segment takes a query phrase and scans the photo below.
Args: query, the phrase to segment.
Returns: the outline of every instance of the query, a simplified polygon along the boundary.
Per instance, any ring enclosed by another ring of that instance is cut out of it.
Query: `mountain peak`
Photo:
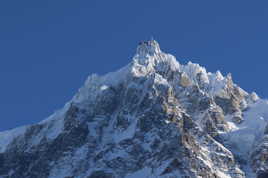
[[[196,63],[180,64],[173,55],[161,51],[158,43],[154,40],[140,43],[132,62],[117,71],[101,76],[95,74],[90,76],[71,101],[67,103],[64,107],[40,123],[0,133],[0,177],[54,178],[79,177],[94,178],[98,177],[109,178],[126,178],[141,177],[156,178],[186,177],[259,178],[258,173],[268,173],[268,147],[268,101],[260,99],[255,93],[249,94],[233,82],[231,75],[224,76],[218,71],[214,73],[207,72],[205,68]]]
[[[137,55],[144,57],[148,55],[150,56],[154,56],[156,54],[161,53],[160,47],[158,42],[152,39],[153,40],[145,41],[141,41],[138,46],[137,49]]]

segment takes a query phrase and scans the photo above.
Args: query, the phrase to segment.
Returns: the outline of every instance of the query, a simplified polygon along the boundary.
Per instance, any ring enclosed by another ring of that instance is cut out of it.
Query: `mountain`
[[[93,75],[89,76],[84,85],[73,98],[60,110],[56,112],[47,119],[39,123],[6,131],[0,133],[0,178],[246,178],[261,178],[268,177],[268,129],[267,125],[268,113],[268,101],[259,98],[256,93],[249,94],[234,83],[230,74],[224,76],[218,71],[214,73],[207,72],[205,68],[190,62],[185,65],[180,64],[174,57],[161,51],[158,43],[153,40],[139,43],[136,53],[131,63],[117,71],[103,76]]]

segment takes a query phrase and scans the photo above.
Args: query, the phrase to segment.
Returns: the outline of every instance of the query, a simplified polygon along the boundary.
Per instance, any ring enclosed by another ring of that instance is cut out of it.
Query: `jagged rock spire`
[[[148,56],[146,55],[154,56],[156,54],[161,53],[160,47],[157,41],[156,41],[152,39],[148,41],[144,41],[140,42],[137,48],[137,55],[142,56]]]

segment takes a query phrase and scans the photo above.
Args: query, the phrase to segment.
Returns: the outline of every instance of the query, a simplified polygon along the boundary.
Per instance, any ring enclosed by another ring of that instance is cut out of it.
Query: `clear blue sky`
[[[103,74],[117,69],[129,63],[139,41],[149,39],[152,35],[159,42],[162,50],[174,54],[180,62],[184,63],[189,60],[199,63],[204,66],[210,71],[214,72],[218,69],[225,73],[231,72],[236,83],[249,92],[255,91],[262,97],[268,97],[267,67],[268,61],[268,1],[249,1],[245,0],[219,1],[212,0],[205,1],[145,0],[89,0],[85,1],[55,0],[1,0],[0,5],[0,78],[1,83],[0,94],[0,130],[8,129],[22,125],[34,123],[42,120],[61,107],[73,96],[89,74],[94,73]]]

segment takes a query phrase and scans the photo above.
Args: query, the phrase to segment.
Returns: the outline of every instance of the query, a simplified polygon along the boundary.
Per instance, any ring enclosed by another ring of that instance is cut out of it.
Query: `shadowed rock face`
[[[254,172],[259,172],[259,167],[265,170],[263,166],[266,162],[266,152],[262,151],[265,146],[263,139],[256,140],[256,144],[261,145],[251,155],[250,159],[240,163],[241,157],[228,141],[233,131],[232,125],[238,126],[247,120],[243,120],[244,111],[241,102],[249,108],[258,100],[257,95],[253,101],[249,95],[233,83],[230,77],[225,78],[218,74],[208,74],[205,69],[196,64],[180,65],[173,56],[161,52],[159,45],[156,41],[141,42],[132,63],[117,72],[100,77],[95,75],[90,77],[74,98],[61,110],[52,115],[49,119],[37,124],[20,129],[16,129],[0,135],[0,139],[6,139],[8,143],[0,144],[0,178],[92,178],[131,178],[135,177],[164,178],[186,177],[197,178],[201,177],[208,178],[220,178],[224,177],[241,178],[247,177],[241,168],[250,162]],[[243,118],[234,121],[226,119],[226,118]],[[267,175],[262,172],[258,177]]]
[[[91,174],[92,175],[87,178],[114,178],[114,176],[110,173],[106,173],[103,171],[97,171],[95,172],[94,172]]]
[[[257,178],[267,178],[268,177],[268,173],[266,172],[264,173],[262,173],[258,174]]]
[[[87,127],[84,123],[80,123],[76,118],[79,111],[72,106],[69,109],[66,114],[66,119],[64,127],[64,131],[58,137],[51,141],[49,141],[44,138],[41,139],[39,144],[32,146],[31,147],[29,143],[37,136],[35,134],[41,131],[44,125],[36,125],[29,127],[24,135],[17,138],[11,143],[9,148],[6,153],[1,154],[0,171],[1,175],[8,175],[10,171],[16,168],[11,177],[18,178],[25,177],[34,178],[38,177],[42,178],[48,177],[51,169],[51,163],[59,159],[69,152],[70,153],[74,151],[78,147],[82,146],[86,141],[89,132]]]

